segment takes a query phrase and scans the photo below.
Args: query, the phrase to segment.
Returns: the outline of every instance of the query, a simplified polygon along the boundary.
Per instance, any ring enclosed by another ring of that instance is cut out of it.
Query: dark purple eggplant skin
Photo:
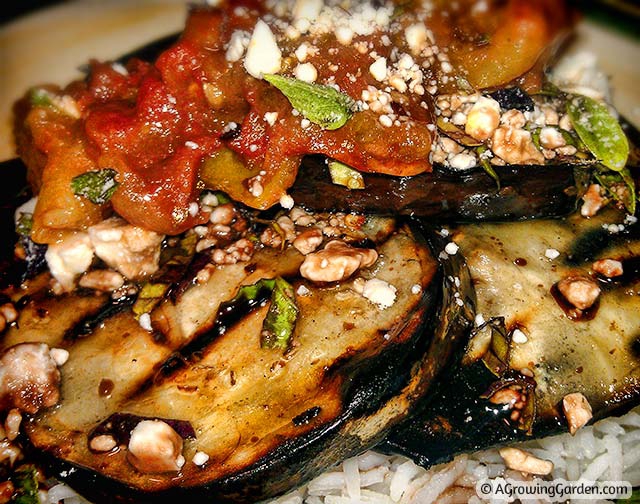
[[[433,172],[410,177],[395,177],[377,174],[364,174],[365,190],[351,190],[332,183],[323,158],[310,156],[303,160],[296,182],[289,192],[297,204],[315,210],[329,209],[411,216],[428,219],[432,222],[452,222],[505,221],[564,216],[576,209],[578,192],[574,180],[574,166],[569,164],[534,166],[519,166],[495,167],[502,186],[498,188],[495,181],[480,168],[463,173],[455,173],[436,166]]]

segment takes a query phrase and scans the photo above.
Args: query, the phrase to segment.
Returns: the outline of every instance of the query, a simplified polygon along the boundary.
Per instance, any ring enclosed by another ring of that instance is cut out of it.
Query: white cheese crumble
[[[318,76],[317,70],[313,64],[309,63],[302,63],[298,64],[294,70],[294,76],[298,79],[305,82],[311,83],[315,82]]]
[[[68,351],[64,349],[58,348],[51,348],[49,353],[51,357],[59,368],[62,366],[68,361],[70,355]]]
[[[148,332],[152,332],[153,329],[151,323],[151,318],[149,313],[144,313],[140,315],[139,320],[139,324],[144,330]]]
[[[414,284],[411,289],[412,294],[417,295],[421,293],[422,292],[422,288],[420,284]]]
[[[274,126],[278,118],[278,112],[266,112],[263,117],[264,121],[268,123],[270,126]]]
[[[294,20],[304,19],[311,22],[315,21],[318,17],[322,9],[324,4],[323,0],[296,0],[293,10],[293,16]]]
[[[199,206],[197,202],[191,202],[189,205],[188,211],[190,216],[194,217],[198,214],[199,210]]]
[[[545,257],[549,259],[550,260],[554,260],[560,256],[560,252],[558,250],[551,248],[549,248],[545,250]]]
[[[282,54],[275,37],[268,25],[262,20],[258,20],[253,31],[247,50],[244,62],[244,66],[248,73],[256,78],[261,78],[265,74],[270,74],[277,73],[281,70]]]
[[[362,295],[367,299],[381,308],[384,309],[391,307],[395,302],[397,289],[392,285],[382,280],[374,278],[366,281],[363,287]]]
[[[426,47],[429,36],[429,32],[424,23],[417,23],[407,27],[405,30],[405,37],[408,45],[414,55],[420,54],[424,49]]]
[[[459,249],[459,246],[454,242],[449,242],[445,247],[444,251],[449,255],[456,255]]]
[[[59,242],[55,243],[49,245],[45,254],[45,259],[52,276],[59,282],[63,289],[68,291],[73,289],[75,285],[75,280],[78,275],[87,271],[91,264],[94,254],[94,248],[87,233],[76,233]]]
[[[232,34],[229,41],[225,55],[226,60],[230,62],[235,62],[240,60],[243,56],[250,42],[250,35],[248,32],[241,30],[235,30]]]
[[[370,65],[369,70],[371,74],[375,79],[379,81],[383,81],[387,76],[387,61],[385,57],[381,57],[377,59]]]
[[[201,451],[197,451],[194,455],[192,461],[196,466],[204,466],[208,461],[210,457],[207,453]]]
[[[309,295],[311,291],[304,285],[302,284],[297,288],[296,293],[297,295],[301,296],[305,296]]]
[[[279,202],[280,206],[288,210],[292,209],[294,205],[294,198],[287,194],[285,194],[280,198]]]
[[[517,328],[513,330],[512,337],[512,341],[518,344],[522,344],[527,343],[528,339],[525,333],[521,330]]]

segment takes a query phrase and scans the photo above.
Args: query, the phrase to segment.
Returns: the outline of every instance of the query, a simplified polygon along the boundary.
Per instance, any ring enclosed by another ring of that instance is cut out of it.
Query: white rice
[[[529,479],[527,475],[507,470],[497,450],[493,449],[473,454],[457,456],[451,463],[433,467],[427,470],[401,456],[387,456],[371,451],[346,461],[334,469],[319,476],[300,489],[264,504],[409,504],[486,502],[476,496],[475,483],[483,479],[501,476],[523,480]],[[521,444],[521,448],[542,459],[554,462],[554,471],[546,479],[609,481],[629,481],[634,488],[640,486],[640,407],[621,417],[606,419],[578,431],[575,436],[565,434]]]

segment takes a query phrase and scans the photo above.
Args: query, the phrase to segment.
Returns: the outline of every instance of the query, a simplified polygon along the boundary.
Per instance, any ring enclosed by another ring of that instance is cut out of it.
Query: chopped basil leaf
[[[29,93],[29,100],[32,106],[37,107],[45,107],[54,105],[51,98],[51,93],[45,89],[39,88],[32,88]]]
[[[296,109],[307,119],[325,129],[334,130],[343,126],[352,115],[355,108],[355,102],[347,95],[330,86],[309,83],[296,79],[267,73],[263,78],[283,93],[292,105]]]
[[[595,177],[599,184],[606,189],[607,193],[615,200],[623,204],[627,212],[632,215],[635,214],[637,196],[635,184],[634,180],[628,168],[625,168],[618,172],[613,172],[609,170],[603,169],[595,172]]]
[[[299,311],[295,301],[295,295],[292,286],[282,278],[276,277],[272,294],[270,307],[263,323],[263,328],[261,336],[261,346],[264,348],[276,348],[284,350],[288,349],[298,315]]]
[[[499,176],[492,165],[488,159],[483,156],[484,152],[486,152],[486,147],[482,146],[477,149],[478,158],[483,169],[496,183],[497,187],[497,190],[500,190],[501,184]]]
[[[242,286],[230,304],[241,300],[256,301],[265,290],[271,293],[270,300],[270,307],[263,323],[261,338],[261,347],[266,348],[279,348],[285,350],[289,346],[299,311],[295,301],[295,297],[292,286],[280,277],[270,279],[262,279],[254,284]]]
[[[34,465],[25,465],[16,470],[12,479],[15,490],[13,499],[11,502],[18,504],[39,504],[38,492],[39,488],[37,477],[37,471]]]
[[[86,172],[73,178],[71,184],[74,194],[85,197],[93,203],[101,205],[109,201],[113,195],[119,184],[115,179],[117,172],[112,169],[104,169],[102,170]]]
[[[626,165],[629,153],[629,144],[627,138],[618,121],[609,111],[606,105],[586,96],[573,95],[567,103],[567,110],[573,126],[579,137],[596,159],[608,168],[615,171],[621,171]]]
[[[491,319],[486,322],[476,330],[479,332],[488,330],[491,334],[489,347],[482,357],[482,361],[491,372],[497,376],[503,375],[509,368],[511,338],[505,326],[504,318],[500,317]]]
[[[366,188],[362,174],[356,170],[345,164],[335,160],[328,161],[328,167],[333,184],[344,186],[353,190]]]
[[[236,295],[228,304],[233,304],[239,301],[245,300],[248,301],[254,301],[258,299],[261,291],[265,290],[269,292],[272,292],[275,286],[275,279],[266,279],[264,278],[251,285],[245,285],[241,287]]]
[[[20,235],[26,237],[30,236],[33,225],[33,213],[27,213],[21,212],[16,225],[16,232]]]
[[[169,285],[162,283],[145,283],[143,286],[133,306],[133,312],[137,320],[142,314],[151,312],[156,305],[161,301],[169,288]]]

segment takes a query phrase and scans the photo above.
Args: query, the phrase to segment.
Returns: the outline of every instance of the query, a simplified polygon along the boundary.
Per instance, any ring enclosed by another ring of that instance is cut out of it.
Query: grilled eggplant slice
[[[291,247],[284,250],[261,249],[250,262],[217,267],[205,283],[194,283],[174,297],[168,295],[152,313],[154,332],[144,331],[129,309],[115,310],[100,297],[88,309],[83,295],[65,297],[65,312],[77,312],[93,317],[101,302],[108,315],[86,335],[69,330],[68,318],[57,328],[57,318],[48,320],[47,331],[23,333],[23,326],[14,327],[4,342],[6,346],[31,337],[68,350],[71,357],[63,367],[60,405],[29,419],[24,428],[32,447],[63,473],[71,484],[96,501],[156,502],[187,498],[191,501],[241,501],[262,499],[286,491],[335,463],[380,441],[387,431],[410,413],[466,336],[473,313],[473,291],[461,256],[443,260],[442,268],[420,233],[407,227],[389,228],[389,220],[379,220],[383,226],[365,226],[380,255],[374,269],[362,273],[388,282],[397,288],[396,302],[383,311],[355,291],[352,280],[319,287],[298,277],[303,256]],[[89,447],[90,437],[109,428],[121,431],[135,419],[166,419],[171,425],[190,426],[194,433],[184,440],[186,463],[179,472],[144,474],[127,462],[126,439],[110,453],[94,453]],[[299,314],[289,350],[260,348],[262,323],[268,308],[264,303],[249,311],[246,304],[228,305],[241,286],[276,277],[286,278],[296,291],[303,283],[309,292],[297,297]],[[198,450],[211,456],[202,468],[191,461]],[[34,293],[31,302],[35,308],[39,303]],[[438,254],[445,244],[436,244]]]
[[[488,397],[499,380],[478,357],[478,346],[471,345],[464,365],[445,380],[424,411],[393,432],[386,440],[385,450],[407,454],[426,466],[450,459],[454,454],[506,443],[567,431],[567,423],[562,410],[562,397],[575,392],[583,393],[592,407],[594,420],[628,409],[640,403],[640,315],[637,298],[640,287],[640,226],[631,218],[619,227],[625,216],[609,210],[589,220],[577,215],[561,220],[461,226],[457,231],[461,250],[466,254],[478,300],[477,310],[488,320],[497,316],[504,319],[506,342],[511,339],[509,361],[511,376],[502,383],[518,378],[516,371],[531,370],[535,388],[535,418],[529,434],[510,418],[513,411],[510,405],[497,404]],[[579,314],[570,310],[554,289],[558,281],[570,276],[583,276],[597,282],[602,292],[592,308]],[[613,259],[622,263],[623,274],[609,279],[595,272],[593,264],[600,259]],[[517,329],[525,334],[517,338],[510,338]]]
[[[576,209],[578,191],[574,181],[574,166],[567,164],[536,166],[512,166],[495,168],[501,182],[501,187],[480,168],[463,174],[450,172],[436,166],[433,172],[410,177],[401,178],[372,174],[363,174],[365,190],[352,190],[332,183],[323,159],[318,157],[308,157],[303,160],[298,177],[290,193],[299,204],[314,210],[337,209],[397,215],[409,215],[441,222],[466,222],[515,220],[565,216]]]

